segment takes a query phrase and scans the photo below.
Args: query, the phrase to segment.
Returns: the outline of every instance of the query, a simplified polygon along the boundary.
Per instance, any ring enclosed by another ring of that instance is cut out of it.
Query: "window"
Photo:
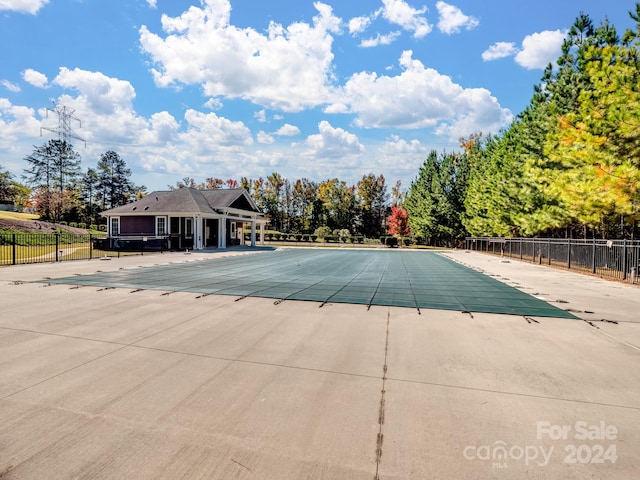
[[[112,237],[116,237],[119,236],[120,230],[120,221],[119,217],[111,217],[110,220],[110,234],[108,234]]]
[[[165,236],[167,233],[167,221],[166,217],[156,217],[156,236]]]

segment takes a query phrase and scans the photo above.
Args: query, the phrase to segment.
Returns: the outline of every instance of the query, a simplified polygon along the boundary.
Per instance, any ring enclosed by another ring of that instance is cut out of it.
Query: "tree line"
[[[464,227],[473,235],[519,235],[634,237],[638,217],[640,174],[640,4],[636,4],[635,10],[629,14],[636,23],[635,30],[628,30],[620,37],[613,26],[606,20],[596,27],[587,15],[581,13],[569,31],[555,69],[548,65],[529,105],[508,128],[498,136],[479,139],[468,150],[470,173],[463,220]]]
[[[363,176],[354,186],[337,178],[333,178],[318,182],[306,178],[289,180],[276,171],[264,178],[252,179],[243,176],[239,181],[231,179],[225,181],[218,178],[209,178],[200,183],[188,176],[169,188],[182,188],[186,187],[202,189],[223,188],[245,188],[254,200],[258,208],[265,213],[270,222],[270,228],[279,232],[298,234],[313,234],[321,227],[325,233],[339,235],[359,235],[373,239],[386,234],[386,220],[390,210],[389,205],[390,198],[396,204],[400,193],[400,183],[396,183],[390,196],[385,176],[371,173]]]
[[[637,25],[620,36],[614,26],[605,19],[597,28],[586,14],[580,14],[568,32],[555,67],[548,64],[529,104],[510,126],[496,135],[473,134],[461,140],[462,153],[430,153],[408,191],[404,204],[409,214],[409,224],[414,234],[433,244],[454,244],[467,234],[478,236],[523,236],[637,238],[638,211],[640,204],[640,4],[636,4],[634,12],[628,12]]]

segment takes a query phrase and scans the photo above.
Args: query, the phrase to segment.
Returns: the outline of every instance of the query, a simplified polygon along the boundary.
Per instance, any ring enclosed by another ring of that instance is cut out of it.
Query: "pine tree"
[[[100,159],[97,165],[97,172],[99,180],[98,188],[98,192],[101,198],[102,209],[109,209],[126,204],[138,188],[130,181],[131,171],[126,165],[126,162],[115,152],[110,150],[101,155]]]

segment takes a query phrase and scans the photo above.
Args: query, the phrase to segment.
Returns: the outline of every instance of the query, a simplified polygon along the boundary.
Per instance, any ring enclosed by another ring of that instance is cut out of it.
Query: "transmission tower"
[[[42,131],[45,130],[58,134],[58,139],[70,144],[69,139],[76,139],[84,142],[86,148],[86,141],[74,132],[71,126],[71,120],[77,121],[81,129],[81,120],[75,116],[75,111],[68,108],[53,101],[52,102],[54,107],[53,109],[49,108],[46,109],[46,118],[48,118],[48,113],[51,112],[56,114],[58,118],[58,125],[56,128],[46,127],[41,127],[41,137],[42,135]]]

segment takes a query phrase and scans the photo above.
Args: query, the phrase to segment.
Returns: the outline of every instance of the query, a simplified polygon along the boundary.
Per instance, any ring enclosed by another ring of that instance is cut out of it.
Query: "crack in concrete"
[[[379,480],[379,470],[382,454],[382,449],[384,438],[383,427],[385,419],[385,404],[386,384],[388,367],[387,362],[389,342],[390,312],[389,310],[387,313],[387,318],[384,359],[382,383],[381,395],[379,407],[379,415],[378,417],[379,429],[376,442],[376,473],[374,479]]]

